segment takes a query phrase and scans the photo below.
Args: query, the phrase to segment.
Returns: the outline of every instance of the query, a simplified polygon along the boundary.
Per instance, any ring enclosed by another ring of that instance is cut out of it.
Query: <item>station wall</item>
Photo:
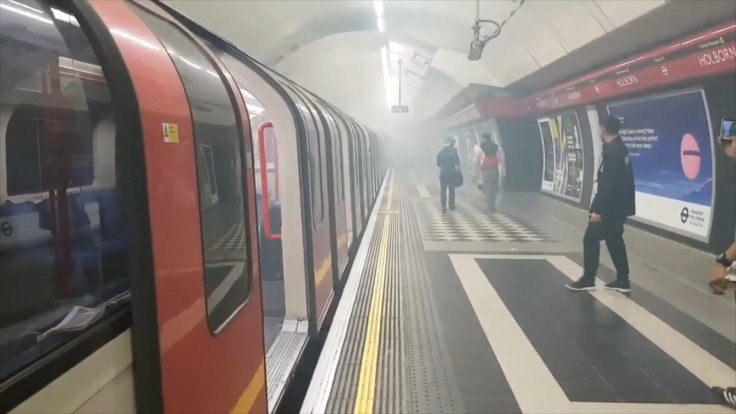
[[[602,151],[598,122],[610,113],[622,119],[622,138],[629,149],[634,168],[637,191],[637,214],[630,222],[652,232],[714,252],[720,252],[733,241],[736,221],[736,161],[729,159],[716,142],[722,118],[736,119],[736,25],[730,20],[718,25],[676,40],[655,50],[646,51],[546,90],[539,91],[525,98],[489,98],[468,107],[444,120],[445,129],[460,132],[494,117],[506,157],[506,191],[538,191],[582,209],[588,209],[596,191],[596,179]]]
[[[664,234],[681,242],[716,252],[722,251],[732,242],[736,220],[736,162],[726,157],[716,141],[722,118],[736,118],[736,77],[732,74],[699,79],[631,95],[582,107],[570,108],[539,116],[497,120],[506,151],[509,189],[524,190],[536,190],[580,208],[588,209],[595,193],[595,182],[600,161],[601,148],[598,124],[611,110],[617,117],[620,109],[638,114],[637,119],[623,120],[622,130],[631,129],[633,123],[640,129],[642,122],[651,128],[651,134],[660,140],[651,149],[656,151],[661,145],[661,151],[644,158],[632,157],[637,181],[637,216],[632,221],[639,226],[656,233]],[[685,173],[685,161],[680,158],[684,149],[682,139],[687,134],[695,136],[699,145],[699,173]],[[649,181],[651,185],[674,191],[682,188],[682,196],[648,197],[643,182],[645,173],[655,173],[668,182]],[[699,197],[687,193],[692,186],[692,192],[704,191],[702,206],[707,213],[707,222],[702,230],[692,230],[688,226],[698,208],[691,201]],[[704,111],[703,124],[698,124],[698,114],[688,114],[696,109],[700,95]],[[567,153],[571,153],[576,162],[564,163]],[[647,150],[631,147],[630,152],[635,153]],[[538,166],[530,169],[530,160],[536,160]],[[680,216],[687,205],[689,217]],[[631,140],[635,141],[648,138],[631,136]],[[691,105],[681,108],[678,115],[678,105]],[[550,160],[557,163],[550,169]],[[679,188],[671,183],[683,183]],[[627,145],[638,145],[630,140]],[[677,159],[665,159],[674,155]],[[539,174],[532,180],[531,174]]]

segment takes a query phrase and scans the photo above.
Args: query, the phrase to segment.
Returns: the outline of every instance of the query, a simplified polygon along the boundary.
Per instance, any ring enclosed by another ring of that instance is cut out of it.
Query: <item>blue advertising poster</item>
[[[708,236],[713,195],[713,174],[712,141],[709,118],[702,90],[696,90],[655,97],[651,97],[609,105],[608,112],[622,120],[620,136],[629,150],[634,169],[637,197],[637,217],[703,238]]]

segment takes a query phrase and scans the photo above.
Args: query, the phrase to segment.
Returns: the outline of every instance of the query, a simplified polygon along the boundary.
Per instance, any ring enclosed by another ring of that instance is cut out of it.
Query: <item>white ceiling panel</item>
[[[518,0],[480,0],[480,18],[500,21],[508,20],[499,37],[489,42],[480,61],[468,62],[467,55],[472,36],[471,26],[475,18],[476,0],[381,0],[383,32],[379,31],[375,0],[274,0],[266,1],[244,0],[163,0],[168,4],[232,42],[254,57],[282,72],[339,107],[362,111],[387,110],[387,86],[393,75],[383,76],[381,48],[393,41],[408,49],[400,54],[406,60],[415,50],[427,55],[433,69],[445,74],[457,85],[476,83],[502,87],[534,73],[605,34],[663,5],[666,0],[529,0],[509,19],[509,14],[519,6]],[[402,83],[420,90],[431,87],[419,72],[408,79],[403,72]],[[482,34],[489,34],[490,27],[483,27]],[[448,91],[444,86],[435,90]]]

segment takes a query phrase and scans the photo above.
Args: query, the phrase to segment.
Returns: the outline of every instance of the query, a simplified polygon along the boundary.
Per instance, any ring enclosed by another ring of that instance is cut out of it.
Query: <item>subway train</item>
[[[169,412],[173,413],[274,412],[311,346],[317,347],[338,299],[364,228],[387,172],[384,147],[387,139],[164,4],[148,1],[100,1],[0,0],[0,408],[0,412],[29,413]]]

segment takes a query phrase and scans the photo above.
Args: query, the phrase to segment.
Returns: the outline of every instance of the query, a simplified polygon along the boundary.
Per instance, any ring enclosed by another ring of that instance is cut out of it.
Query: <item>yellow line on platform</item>
[[[390,232],[391,216],[384,216],[384,220],[380,243],[371,303],[360,369],[358,387],[354,409],[354,414],[368,414],[373,412],[377,374],[378,353],[380,348],[380,337],[384,306],[384,295],[387,266],[387,254]]]

